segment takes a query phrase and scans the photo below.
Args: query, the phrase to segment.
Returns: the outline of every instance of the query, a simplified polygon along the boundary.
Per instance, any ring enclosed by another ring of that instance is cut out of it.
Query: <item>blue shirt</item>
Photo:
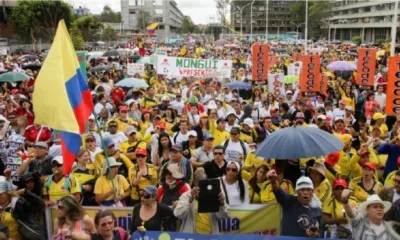
[[[385,143],[381,145],[380,145],[378,149],[378,153],[383,154],[388,154],[388,159],[387,159],[384,171],[384,177],[386,178],[387,175],[391,172],[397,170],[397,160],[400,154],[400,147],[396,144],[394,144],[390,145],[389,143]]]

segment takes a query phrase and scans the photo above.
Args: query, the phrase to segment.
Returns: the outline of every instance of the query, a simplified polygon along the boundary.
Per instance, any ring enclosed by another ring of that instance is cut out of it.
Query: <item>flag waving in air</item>
[[[159,23],[157,22],[155,23],[153,23],[148,26],[147,26],[146,30],[146,34],[149,35],[154,35],[155,33],[155,29],[158,27]]]
[[[84,77],[84,74],[80,69],[76,53],[71,40],[64,21],[60,20],[56,34],[48,55],[35,82],[33,97],[33,104],[35,115],[35,123],[45,125],[59,131],[61,136],[62,149],[62,153],[64,161],[64,172],[66,176],[70,173],[72,166],[81,145],[81,134],[85,132],[86,123],[93,109],[93,105],[90,91]]]

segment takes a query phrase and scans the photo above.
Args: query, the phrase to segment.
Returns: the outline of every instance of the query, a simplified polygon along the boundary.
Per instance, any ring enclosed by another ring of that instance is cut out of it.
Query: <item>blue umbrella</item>
[[[240,89],[238,90],[245,89],[251,89],[252,87],[253,86],[249,84],[244,82],[238,81],[234,81],[236,82],[231,82],[226,84],[225,86],[232,89]]]
[[[328,63],[327,69],[331,71],[353,71],[357,70],[357,66],[354,63],[346,61],[335,61],[329,64]]]
[[[276,131],[266,138],[260,145],[255,153],[258,156],[269,159],[271,158],[276,159],[294,159],[316,157],[324,156],[324,155],[341,150],[344,146],[343,142],[333,135],[327,132],[314,127],[288,127],[281,130]]]
[[[134,78],[127,78],[122,80],[117,83],[116,82],[116,86],[122,87],[139,88],[146,88],[150,86],[142,79]]]

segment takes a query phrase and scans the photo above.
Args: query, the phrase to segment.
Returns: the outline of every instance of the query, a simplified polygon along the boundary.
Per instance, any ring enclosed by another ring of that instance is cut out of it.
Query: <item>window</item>
[[[155,9],[155,14],[161,14],[159,15],[163,14],[163,10],[161,9]]]
[[[371,7],[365,7],[364,10],[364,12],[371,12]]]
[[[379,29],[375,29],[375,41],[377,40],[381,40],[379,39],[385,40],[386,38],[386,29],[382,28],[377,28]]]
[[[335,39],[340,40],[341,40],[341,31],[339,28],[336,32],[336,34]]]
[[[129,9],[129,14],[136,14],[136,9]]]
[[[357,36],[361,36],[360,32],[362,31],[359,29],[352,29],[352,37]]]
[[[343,40],[351,40],[350,37],[350,29],[343,29]]]
[[[163,5],[163,2],[162,4],[163,0],[153,0],[154,5]]]

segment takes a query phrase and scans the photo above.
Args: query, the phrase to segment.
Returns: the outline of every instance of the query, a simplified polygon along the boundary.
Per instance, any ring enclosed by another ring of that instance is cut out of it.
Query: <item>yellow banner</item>
[[[271,204],[269,205],[249,205],[244,207],[231,209],[229,214],[229,218],[223,219],[219,221],[219,225],[221,234],[251,234],[274,235],[280,235],[281,209],[279,204]],[[132,224],[132,212],[133,208],[117,208],[95,207],[84,207],[88,215],[94,219],[97,212],[101,209],[108,209],[113,211],[117,219],[117,226],[121,227],[126,230],[129,230]],[[46,209],[46,211],[50,211],[52,222],[47,225],[47,226],[51,225],[54,231],[54,221],[57,216],[57,211],[54,209]]]

